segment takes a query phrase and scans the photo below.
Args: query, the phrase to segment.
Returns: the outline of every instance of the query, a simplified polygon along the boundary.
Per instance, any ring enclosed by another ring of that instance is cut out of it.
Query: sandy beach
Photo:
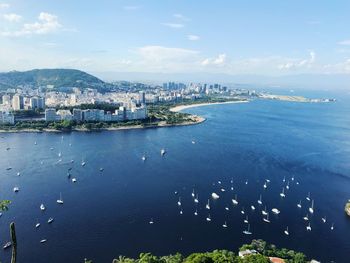
[[[170,111],[175,112],[179,112],[186,109],[196,107],[207,106],[211,105],[226,104],[244,103],[248,102],[250,102],[246,100],[244,100],[239,101],[231,101],[223,102],[207,103],[203,103],[187,105],[181,105],[171,108]]]

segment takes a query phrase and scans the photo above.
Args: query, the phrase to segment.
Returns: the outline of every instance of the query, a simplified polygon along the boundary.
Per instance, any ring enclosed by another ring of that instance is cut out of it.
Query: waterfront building
[[[15,120],[14,122],[14,114],[12,112],[8,111],[0,111],[0,124],[14,124]]]
[[[58,118],[56,114],[56,109],[50,108],[48,109],[46,109],[45,112],[45,121],[48,121],[49,122],[58,120]]]
[[[2,104],[5,105],[11,105],[11,97],[8,95],[3,95],[2,98]]]
[[[12,101],[12,108],[15,110],[23,110],[24,108],[24,103],[23,96],[17,94],[13,96]]]
[[[73,120],[78,121],[76,122],[81,122],[83,120],[82,111],[81,109],[73,109]]]
[[[72,120],[73,117],[71,112],[69,111],[71,110],[58,110],[56,113],[57,117],[58,115],[59,120],[68,120],[68,121]]]

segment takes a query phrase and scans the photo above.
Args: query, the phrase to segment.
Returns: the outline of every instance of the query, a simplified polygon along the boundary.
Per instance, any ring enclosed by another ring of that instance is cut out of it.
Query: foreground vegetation
[[[197,253],[193,253],[186,257],[179,253],[172,255],[162,256],[158,257],[149,253],[141,253],[137,259],[120,256],[118,258],[113,260],[113,263],[270,263],[269,257],[278,257],[284,259],[286,263],[304,263],[309,262],[304,254],[283,248],[279,250],[276,246],[267,244],[264,240],[253,240],[251,244],[243,245],[240,249],[240,251],[248,249],[252,250],[252,249],[256,250],[259,254],[252,255],[248,255],[242,258],[232,251],[224,250],[215,250],[211,252]],[[85,261],[89,263],[93,261]]]

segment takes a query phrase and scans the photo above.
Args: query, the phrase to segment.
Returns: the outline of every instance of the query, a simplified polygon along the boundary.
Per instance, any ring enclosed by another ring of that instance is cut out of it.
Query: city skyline
[[[162,1],[103,1],[90,3],[78,1],[38,1],[34,1],[2,0],[0,4],[0,48],[7,51],[0,54],[0,71],[25,70],[36,68],[77,68],[90,72],[113,72],[163,74],[225,74],[230,75],[249,74],[275,76],[298,74],[350,74],[350,36],[347,29],[350,19],[347,13],[350,5],[347,1],[321,3],[314,1],[271,1],[262,3],[258,1],[238,2],[223,1],[219,4],[206,1]]]

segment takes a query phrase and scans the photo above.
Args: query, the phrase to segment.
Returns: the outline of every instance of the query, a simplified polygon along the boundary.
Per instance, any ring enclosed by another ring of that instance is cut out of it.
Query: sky
[[[291,74],[350,74],[350,0],[343,0],[265,0],[224,0],[220,1],[202,0],[138,0],[132,1],[110,0],[89,1],[81,0],[0,0],[0,71],[25,70],[36,68],[75,68],[91,72],[138,72],[171,74],[184,73],[219,74],[251,74],[273,76],[281,76]]]

